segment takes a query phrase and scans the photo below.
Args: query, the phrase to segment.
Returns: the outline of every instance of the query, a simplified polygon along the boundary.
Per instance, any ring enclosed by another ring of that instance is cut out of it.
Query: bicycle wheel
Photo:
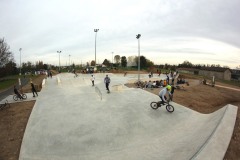
[[[151,102],[150,106],[151,106],[152,109],[157,109],[158,107],[158,106],[157,102]]]
[[[17,95],[13,95],[13,98],[16,102],[18,100],[18,96]]]
[[[27,99],[27,95],[26,94],[22,94],[23,99]]]
[[[166,104],[166,110],[171,113],[174,111],[174,107],[172,105],[168,104],[167,106]]]

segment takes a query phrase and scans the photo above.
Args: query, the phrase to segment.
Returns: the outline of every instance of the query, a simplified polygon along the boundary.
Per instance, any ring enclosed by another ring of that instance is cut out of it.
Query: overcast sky
[[[194,64],[217,64],[234,68],[240,65],[240,0],[131,0],[0,0],[0,37],[5,39],[14,55],[15,60],[19,64],[20,55],[19,48],[22,48],[22,62],[30,61],[35,63],[40,60],[46,63],[58,65],[59,57],[58,51],[63,51],[60,55],[61,64],[65,65],[69,63],[69,54],[71,63],[79,64],[89,62],[95,59],[95,28],[100,29],[97,33],[97,63],[102,63],[105,58],[112,61],[112,55],[129,56],[138,56],[138,43],[136,36],[138,33],[142,35],[140,39],[140,54],[151,60],[156,64],[178,64],[186,60]]]

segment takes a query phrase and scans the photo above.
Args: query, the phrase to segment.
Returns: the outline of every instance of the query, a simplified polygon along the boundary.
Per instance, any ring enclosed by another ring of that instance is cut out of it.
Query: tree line
[[[9,75],[15,75],[20,73],[20,69],[15,62],[13,54],[10,50],[10,48],[8,44],[6,42],[4,38],[0,39],[0,78]],[[23,62],[21,65],[21,71],[22,73],[31,72],[42,69],[48,69],[48,65],[43,63],[42,61],[39,61],[34,64],[33,64],[30,62]]]
[[[17,74],[20,73],[19,68],[15,62],[13,54],[10,50],[10,46],[6,43],[4,38],[0,38],[0,78],[9,75]],[[210,64],[204,65],[206,64],[193,64],[187,60],[180,64],[176,65],[165,64],[163,65],[155,65],[153,62],[142,55],[141,57],[140,55],[140,68],[143,69],[155,67],[161,69],[165,69],[176,70],[176,68],[195,68],[200,69],[206,67],[215,67],[230,68],[227,66],[220,66],[218,63],[217,65],[213,64],[209,65]],[[101,63],[108,67],[117,67],[138,66],[138,56],[131,56],[127,57],[125,56],[115,55],[114,58],[115,63],[111,62],[107,59],[106,59]],[[31,72],[42,69],[46,70],[50,68],[53,69],[57,68],[56,66],[44,64],[43,61],[39,61],[34,64],[28,61],[27,63],[23,62],[21,65],[21,69],[22,73]],[[87,66],[95,66],[96,63],[93,59],[90,63],[90,65],[87,61]],[[72,64],[71,67],[75,69],[75,64]]]

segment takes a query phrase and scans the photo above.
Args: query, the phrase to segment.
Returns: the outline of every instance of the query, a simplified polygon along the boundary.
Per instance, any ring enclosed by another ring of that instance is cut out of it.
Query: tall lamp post
[[[22,48],[19,49],[20,53],[20,71],[19,75],[21,75],[21,52]]]
[[[138,40],[138,82],[140,82],[140,40],[141,34],[137,34],[139,35],[136,35],[136,37]]]
[[[60,55],[61,51],[57,51],[58,54],[59,52],[59,74],[60,72]]]
[[[96,59],[96,44],[97,32],[100,30],[98,29],[94,29],[94,32],[96,32],[95,37],[95,69],[96,67],[96,62],[97,64]]]

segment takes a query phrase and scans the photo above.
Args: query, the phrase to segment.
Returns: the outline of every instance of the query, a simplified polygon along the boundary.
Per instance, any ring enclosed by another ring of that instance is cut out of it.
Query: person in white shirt
[[[95,78],[93,74],[91,78],[92,84],[92,86],[94,86],[94,82]]]

